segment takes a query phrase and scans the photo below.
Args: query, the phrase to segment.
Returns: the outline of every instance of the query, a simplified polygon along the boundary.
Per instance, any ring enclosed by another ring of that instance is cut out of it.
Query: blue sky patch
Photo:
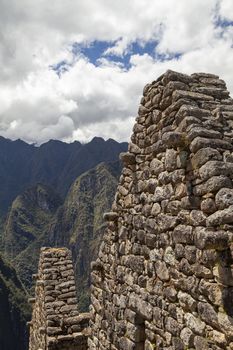
[[[233,27],[233,21],[225,20],[227,19],[220,17],[222,16],[216,15],[214,21],[215,28],[219,29],[218,33],[218,37],[222,39],[226,31],[229,27]]]
[[[55,71],[59,77],[64,73],[68,71],[69,70],[69,66],[70,66],[66,60],[63,60],[57,63],[58,64],[51,65],[50,64],[49,69],[51,69]]]
[[[75,62],[78,57],[82,56],[87,58],[90,62],[96,66],[99,66],[101,63],[101,59],[105,58],[114,63],[120,64],[124,69],[129,70],[131,67],[130,59],[132,55],[142,55],[147,54],[157,61],[166,61],[174,59],[178,59],[181,57],[181,53],[167,54],[161,54],[156,51],[156,48],[159,42],[155,40],[153,40],[146,42],[135,41],[129,44],[128,48],[122,56],[119,56],[112,53],[110,54],[105,54],[107,49],[112,48],[116,45],[117,41],[99,41],[97,40],[90,43],[84,44],[77,43],[73,43],[72,46],[71,51],[74,57],[73,63],[69,63],[64,60],[56,64],[50,66],[50,69],[53,69],[59,76],[63,73],[69,70],[69,69]]]
[[[224,29],[225,28],[232,26],[233,26],[233,21],[230,21],[226,19],[221,17],[221,16],[217,14],[214,19],[214,23],[216,27],[220,27]]]
[[[99,58],[103,55],[104,51],[110,47],[113,47],[115,44],[115,42],[99,41],[96,40],[86,45],[82,45],[78,43],[74,43],[72,46],[72,53],[76,56],[81,54],[88,58],[90,62],[96,65],[97,62]]]
[[[110,54],[106,55],[105,52],[107,49],[112,48],[116,45],[117,41],[110,42],[106,41],[93,41],[88,45],[84,46],[76,43],[73,44],[72,50],[73,54],[77,55],[81,54],[88,58],[91,63],[97,66],[100,64],[99,61],[102,58],[106,58],[111,61],[122,64],[125,69],[130,69],[130,57],[135,54],[143,55],[147,53],[149,55],[153,57],[154,56],[155,48],[158,44],[156,41],[152,41],[142,44],[136,41],[130,44],[125,53],[121,56],[116,55],[114,54]]]
[[[233,21],[228,20],[220,15],[220,6],[219,2],[216,6],[214,13],[214,23],[215,27],[219,27],[223,29],[223,31],[226,27],[227,28],[231,26],[233,26]]]

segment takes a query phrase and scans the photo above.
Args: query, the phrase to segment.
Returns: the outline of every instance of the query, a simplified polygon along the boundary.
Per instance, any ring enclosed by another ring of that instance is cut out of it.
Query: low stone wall
[[[91,335],[89,339],[89,350],[148,350],[157,349],[176,350],[233,349],[233,272],[231,268],[233,264],[232,254],[233,212],[233,148],[232,144],[233,128],[233,102],[223,80],[212,74],[194,74],[190,76],[169,71],[155,81],[145,86],[128,152],[121,156],[124,166],[112,210],[104,216],[109,222],[99,253],[98,259],[92,264],[92,306]]]
[[[87,350],[87,337],[89,333],[89,314],[79,314],[77,307],[76,289],[75,284],[71,253],[67,248],[42,248],[39,262],[38,275],[34,276],[36,278],[35,297],[29,300],[33,305],[32,321],[30,323],[30,339],[29,350]]]

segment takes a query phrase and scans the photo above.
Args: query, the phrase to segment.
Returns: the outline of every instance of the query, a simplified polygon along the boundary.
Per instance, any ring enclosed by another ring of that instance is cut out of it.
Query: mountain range
[[[60,196],[64,199],[71,185],[77,177],[86,171],[94,167],[101,162],[109,162],[117,160],[120,152],[124,151],[127,147],[127,143],[119,143],[111,139],[105,140],[99,137],[95,137],[89,143],[83,144],[77,141],[68,144],[57,140],[51,140],[38,147],[33,144],[28,144],[20,140],[14,141],[0,137],[0,212],[2,215],[6,214],[13,200],[26,189],[39,183],[51,186]]]

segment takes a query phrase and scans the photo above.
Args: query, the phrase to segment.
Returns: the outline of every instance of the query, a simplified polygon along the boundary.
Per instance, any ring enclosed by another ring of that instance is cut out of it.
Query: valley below
[[[37,270],[40,248],[44,246],[53,247],[67,247],[72,251],[78,295],[78,305],[80,311],[87,311],[89,306],[90,264],[96,257],[105,227],[103,219],[103,213],[111,208],[121,170],[121,165],[119,161],[119,154],[127,150],[127,143],[119,143],[111,139],[106,141],[97,137],[87,144],[82,145],[78,142],[67,144],[60,141],[51,141],[38,147],[27,144],[20,140],[13,141],[0,137],[0,144],[0,215],[0,306],[1,310],[0,325],[0,346],[2,350],[13,348],[17,350],[27,349],[28,338],[26,323],[30,318],[31,310],[27,300],[34,293],[34,286],[32,276]]]

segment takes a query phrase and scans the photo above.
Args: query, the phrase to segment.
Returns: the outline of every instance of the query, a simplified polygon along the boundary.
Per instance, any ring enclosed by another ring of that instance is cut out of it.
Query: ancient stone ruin
[[[89,342],[89,350],[145,350],[160,349],[173,350],[196,349],[233,349],[233,269],[232,271],[233,197],[232,179],[233,175],[233,101],[230,97],[223,80],[214,75],[201,73],[188,76],[171,71],[167,72],[155,81],[145,86],[128,153],[122,154],[121,158],[124,166],[111,212],[105,215],[109,223],[97,260],[92,266],[92,310],[93,316],[90,324],[92,333]]]
[[[233,252],[233,143],[233,101],[229,96],[225,83],[215,75],[200,73],[189,76],[168,70],[164,75],[145,87],[128,152],[121,155],[123,170],[111,212],[104,214],[108,224],[96,261],[92,263],[92,271],[90,335],[88,341],[88,350],[182,350],[233,349]],[[74,280],[70,256],[67,250],[45,249],[41,254],[31,329],[30,350],[41,349],[85,349],[88,316],[80,324],[76,306]]]
[[[71,253],[67,248],[42,248],[40,257],[38,275],[35,276],[36,280],[35,294],[35,298],[29,300],[34,303],[33,308],[32,320],[29,325],[30,327],[30,337],[29,350],[87,350],[87,342],[89,315],[88,313],[83,314],[79,314],[77,307],[76,289],[75,284]]]

